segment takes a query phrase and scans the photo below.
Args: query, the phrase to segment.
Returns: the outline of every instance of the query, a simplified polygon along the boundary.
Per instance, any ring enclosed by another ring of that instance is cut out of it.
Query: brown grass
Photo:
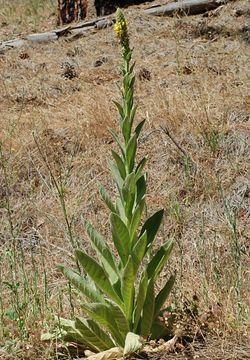
[[[167,210],[159,238],[159,243],[168,237],[175,237],[177,245],[170,264],[171,269],[177,269],[178,279],[172,299],[179,314],[176,330],[185,335],[205,334],[208,330],[222,340],[229,335],[237,342],[240,336],[248,337],[250,288],[249,167],[250,162],[249,139],[249,42],[243,29],[247,21],[247,2],[242,0],[228,4],[214,17],[162,18],[146,17],[137,6],[126,10],[133,44],[137,79],[136,99],[139,105],[137,119],[146,118],[146,127],[140,143],[140,155],[147,155],[149,180],[148,201],[148,213],[163,207]],[[57,263],[72,263],[71,250],[63,217],[51,176],[35,143],[35,138],[48,162],[56,179],[64,181],[68,217],[74,216],[72,231],[79,244],[90,252],[89,244],[81,222],[81,217],[87,218],[109,237],[108,214],[98,195],[96,183],[100,181],[115,195],[115,191],[107,167],[107,160],[114,145],[108,132],[108,127],[116,127],[117,115],[111,100],[118,98],[120,54],[111,27],[70,43],[62,40],[54,44],[42,45],[10,51],[0,57],[1,104],[0,138],[2,145],[0,180],[0,254],[1,258],[0,295],[2,302],[0,353],[1,358],[50,359],[50,347],[40,343],[40,334],[51,325],[53,316],[59,314],[69,317],[73,302],[76,312],[79,305],[74,295],[71,300],[67,282],[56,270]],[[41,2],[42,8],[25,17],[26,1],[16,1],[16,11],[1,3],[3,39],[40,29],[53,28],[55,20],[50,2]],[[14,309],[13,292],[5,283],[12,281],[8,250],[13,239],[9,229],[10,218],[16,238],[18,261],[17,277],[19,302],[24,305],[20,311],[25,323],[24,329],[18,329],[18,321],[10,320],[5,311]],[[225,202],[231,215],[235,214],[236,229],[229,225]],[[161,127],[166,127],[187,156],[180,151]],[[68,63],[73,66],[76,77],[67,80]],[[190,310],[195,305],[198,309],[199,316],[190,321]],[[243,9],[243,15],[235,17],[235,9]],[[95,60],[103,60],[102,66],[94,67]],[[19,24],[14,21],[21,14]],[[31,290],[23,294],[25,286]]]

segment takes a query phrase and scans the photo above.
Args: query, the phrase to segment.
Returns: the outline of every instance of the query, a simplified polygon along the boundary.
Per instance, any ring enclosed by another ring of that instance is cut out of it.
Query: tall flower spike
[[[129,37],[128,32],[127,21],[122,11],[118,7],[116,14],[116,22],[114,26],[114,29],[117,36],[123,49],[125,55],[127,55],[131,52],[129,42]]]

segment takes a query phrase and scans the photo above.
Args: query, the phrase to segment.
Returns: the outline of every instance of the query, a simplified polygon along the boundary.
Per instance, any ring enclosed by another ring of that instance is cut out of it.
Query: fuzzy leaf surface
[[[97,287],[113,300],[118,304],[121,304],[122,302],[120,298],[114,290],[112,285],[107,275],[102,267],[92,258],[83,252],[79,250],[76,251],[76,256],[79,262],[83,268],[90,277],[95,283]]]

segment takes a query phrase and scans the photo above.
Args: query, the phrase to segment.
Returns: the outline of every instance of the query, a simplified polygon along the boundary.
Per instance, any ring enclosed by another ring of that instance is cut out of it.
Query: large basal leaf
[[[141,233],[142,235],[145,230],[146,230],[148,239],[147,238],[148,244],[149,247],[152,244],[157,233],[161,224],[163,217],[164,211],[163,209],[157,212],[146,221],[142,228]]]
[[[121,308],[112,301],[107,299],[107,303],[110,305],[110,309],[112,313],[114,319],[116,323],[120,334],[122,334],[123,338],[125,339],[126,334],[130,331],[128,320],[126,319],[125,314]]]
[[[90,223],[85,220],[83,220],[85,228],[90,239],[92,243],[92,246],[96,252],[98,256],[98,257],[103,265],[105,270],[109,276],[110,280],[112,284],[116,283],[119,278],[119,273],[116,265],[116,261],[107,243],[100,233],[96,231]]]
[[[75,326],[76,328],[87,341],[97,348],[98,348],[99,351],[103,351],[115,346],[115,345],[111,339],[100,327],[97,323],[92,320],[88,320],[81,318],[77,317],[75,321]]]
[[[135,283],[134,285],[135,277],[135,271],[132,257],[130,255],[127,262],[127,263],[123,271],[122,282],[122,289],[121,287],[124,305],[124,308],[123,308],[127,319],[130,319],[132,314],[134,298],[134,289]]]
[[[124,356],[135,353],[142,347],[143,343],[141,340],[140,336],[134,333],[130,332],[126,336],[124,349],[123,354]]]
[[[86,296],[89,300],[96,302],[104,302],[104,301],[103,297],[99,291],[100,290],[95,290],[91,284],[90,285],[87,279],[85,279],[74,271],[62,265],[57,265],[60,270],[75,287],[80,291],[82,295]]]
[[[146,338],[150,335],[151,329],[152,324],[154,319],[155,297],[154,288],[154,283],[153,279],[151,279],[148,284],[146,297],[143,308],[142,317],[140,325],[140,335]]]
[[[160,291],[156,297],[155,302],[155,310],[154,317],[157,317],[160,311],[167,299],[172,289],[175,282],[176,277],[176,273],[175,273],[171,275],[169,279],[164,286]]]
[[[58,321],[62,330],[62,338],[64,341],[71,342],[78,344],[85,347],[85,348],[90,350],[94,352],[98,352],[99,348],[93,344],[93,343],[83,336],[83,334],[76,328],[75,321],[69,320],[63,318],[59,318]]]
[[[79,331],[75,330],[76,331],[67,331],[63,337],[64,342],[73,343],[77,344],[79,346],[84,347],[85,350],[90,350],[95,353],[96,353],[100,350],[90,343],[87,342],[85,338],[81,335]]]
[[[153,257],[151,261],[149,263],[147,267],[148,277],[150,278],[154,278],[154,280],[156,280],[158,275],[159,275],[166,263],[169,258],[174,245],[174,243],[172,240],[168,240],[164,245],[160,247],[160,248]]]
[[[114,243],[122,262],[125,267],[128,258],[130,245],[130,239],[128,230],[126,226],[119,216],[116,214],[112,213],[110,217],[111,227],[112,234]]]
[[[111,309],[110,305],[108,304],[90,303],[92,304],[82,304],[81,306],[87,315],[91,318],[109,331],[112,337],[117,344],[122,347],[124,346],[125,336],[125,335],[120,333],[119,329],[115,320],[115,316]]]
[[[114,301],[121,306],[122,302],[120,298],[114,290],[108,277],[103,268],[92,258],[83,252],[79,250],[76,251],[76,256],[79,262],[82,266],[83,268],[90,277],[95,283],[96,286]]]
[[[146,272],[142,273],[138,291],[136,303],[134,310],[133,317],[133,331],[136,332],[138,331],[138,326],[142,313],[143,308],[147,293],[148,281],[147,272],[145,271]]]

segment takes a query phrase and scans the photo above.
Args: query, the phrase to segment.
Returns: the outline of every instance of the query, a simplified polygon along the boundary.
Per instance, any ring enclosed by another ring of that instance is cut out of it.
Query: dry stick
[[[191,159],[191,158],[187,152],[183,149],[173,137],[170,133],[167,127],[165,126],[160,126],[160,128],[162,131],[163,132],[168,136],[175,145],[184,156]]]
[[[68,235],[73,251],[75,251],[77,247],[76,246],[73,235],[72,230],[72,221],[69,221],[69,219],[65,202],[64,191],[60,186],[57,181],[49,164],[46,157],[42,151],[40,146],[33,132],[33,137],[38,150],[41,157],[48,170],[54,184],[56,188],[59,198],[63,213],[67,229]],[[75,258],[76,263],[79,273],[81,273],[81,270],[78,262]]]

